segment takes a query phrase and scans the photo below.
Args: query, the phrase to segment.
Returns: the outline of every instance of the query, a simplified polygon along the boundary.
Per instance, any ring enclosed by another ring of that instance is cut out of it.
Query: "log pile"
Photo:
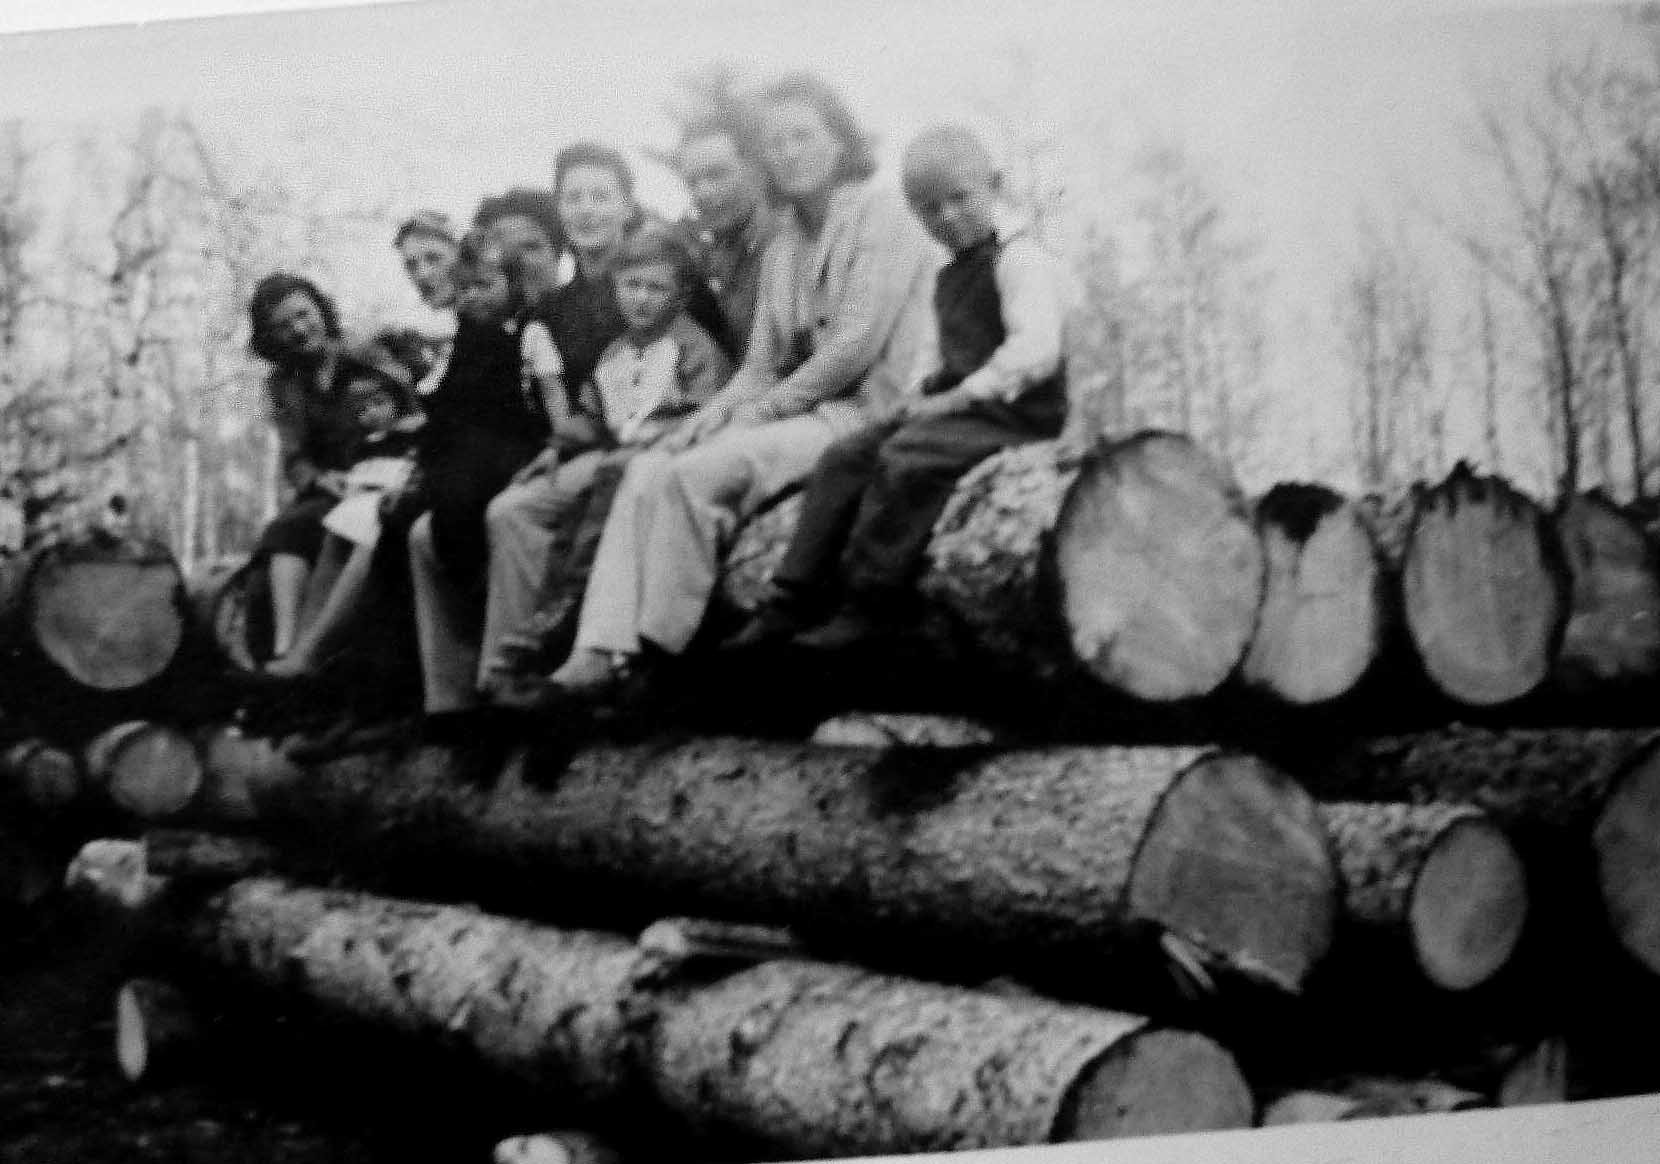
[[[1552,510],[1468,468],[1373,504],[1312,484],[1281,484],[1251,504],[1223,468],[1182,436],[1145,433],[1092,448],[1040,443],[996,455],[963,479],[932,536],[916,640],[940,687],[889,683],[869,713],[813,704],[744,734],[712,731],[696,700],[666,703],[644,732],[550,720],[440,746],[403,740],[329,757],[264,730],[260,716],[170,715],[155,694],[217,647],[218,675],[248,670],[259,653],[246,571],[199,592],[195,615],[183,616],[176,575],[131,547],[83,546],[22,571],[12,609],[13,683],[75,691],[67,723],[42,714],[26,686],[0,700],[10,730],[0,769],[0,897],[43,893],[31,822],[52,822],[52,835],[143,834],[142,859],[87,856],[76,867],[135,905],[180,963],[298,994],[304,1004],[452,1050],[545,1094],[549,1119],[500,1147],[506,1159],[629,1159],[628,1113],[644,1105],[715,1158],[923,1151],[1222,1127],[1407,1113],[1612,1093],[1642,1075],[1598,1059],[1609,1035],[1562,999],[1652,990],[1660,956],[1660,730],[1647,731],[1660,663],[1660,568],[1644,531],[1604,497],[1573,498]],[[123,1069],[136,1081],[190,1070],[191,1005],[173,989],[135,979],[117,1009]],[[759,604],[797,513],[788,498],[737,531],[719,596],[727,616]],[[796,694],[776,669],[693,654],[681,675],[723,699],[765,686],[782,707]],[[86,611],[119,588],[135,633],[123,647]],[[1400,1028],[1387,1052],[1343,1008]]]

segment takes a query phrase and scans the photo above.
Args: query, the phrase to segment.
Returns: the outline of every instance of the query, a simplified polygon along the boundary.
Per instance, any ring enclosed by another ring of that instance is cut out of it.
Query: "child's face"
[[[995,176],[986,167],[963,160],[936,157],[924,166],[907,167],[904,177],[904,190],[911,209],[933,238],[954,252],[966,250],[989,238],[995,230],[997,182]]]
[[[414,232],[406,236],[398,248],[407,274],[424,302],[436,309],[445,310],[455,306],[456,292],[453,270],[457,245],[450,240],[428,232]]]
[[[392,426],[397,417],[396,402],[385,386],[372,380],[357,380],[348,386],[355,407],[357,424],[364,431],[375,433],[384,432]]]
[[[500,262],[489,262],[474,265],[461,271],[458,299],[458,311],[475,324],[505,321],[511,313],[513,299],[509,279]]]
[[[678,273],[674,265],[667,262],[654,262],[627,266],[619,269],[614,276],[617,305],[630,334],[653,333],[668,323],[681,306],[682,294]]]
[[[490,224],[490,231],[515,262],[525,298],[530,301],[556,286],[558,281],[559,253],[552,239],[539,223],[524,215],[511,214],[502,216]]]
[[[308,292],[295,291],[278,302],[271,312],[268,327],[284,351],[294,357],[311,357],[319,355],[327,345],[327,324],[320,305]]]

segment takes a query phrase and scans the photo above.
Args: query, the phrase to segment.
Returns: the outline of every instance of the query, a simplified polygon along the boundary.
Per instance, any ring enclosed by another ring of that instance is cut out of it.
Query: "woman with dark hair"
[[[249,301],[252,352],[272,366],[265,387],[268,408],[277,437],[282,471],[293,498],[264,531],[255,558],[265,563],[270,592],[271,654],[280,657],[295,642],[309,577],[323,540],[323,517],[340,500],[345,472],[356,459],[365,435],[345,387],[364,373],[383,376],[400,388],[399,413],[414,413],[410,371],[379,348],[348,349],[333,301],[308,279],[278,271],[259,281]]]
[[[729,385],[692,416],[668,442],[668,451],[643,453],[632,462],[612,508],[589,580],[573,653],[552,678],[556,688],[590,694],[610,690],[647,646],[674,655],[688,647],[704,616],[728,537],[741,521],[804,480],[825,448],[895,403],[934,340],[930,288],[942,256],[910,213],[897,190],[872,184],[872,146],[838,93],[814,76],[793,73],[759,95],[763,154],[776,193],[786,208],[784,223],[767,251],[753,329],[742,365]]]

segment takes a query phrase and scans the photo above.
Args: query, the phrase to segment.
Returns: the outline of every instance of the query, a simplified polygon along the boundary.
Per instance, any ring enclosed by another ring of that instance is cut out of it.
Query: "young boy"
[[[807,484],[803,509],[788,552],[773,577],[774,596],[727,645],[748,648],[794,639],[801,646],[830,651],[897,630],[914,612],[914,588],[933,527],[959,478],[978,462],[1008,445],[1058,436],[1065,418],[1066,396],[1062,346],[1065,280],[1058,263],[1022,234],[1000,235],[996,221],[1001,179],[980,141],[966,129],[943,125],[921,133],[906,150],[902,183],[911,209],[932,236],[954,253],[937,278],[934,303],[939,339],[936,365],[920,377],[897,414],[841,440],[825,451]]]
[[[551,420],[554,469],[513,486],[527,495],[515,502],[512,490],[491,508],[492,606],[499,604],[495,588],[514,584],[507,570],[495,566],[518,558],[512,543],[530,519],[556,532],[529,626],[499,627],[488,633],[480,686],[500,702],[518,703],[525,694],[512,676],[534,661],[524,653],[558,650],[552,639],[566,627],[578,603],[605,518],[628,459],[666,434],[727,382],[733,369],[729,359],[712,337],[685,310],[700,277],[691,249],[673,229],[647,222],[624,239],[613,261],[611,281],[626,331],[604,349],[589,380],[580,387],[568,412]],[[536,367],[527,348],[526,379],[543,383],[546,373]]]
[[[344,389],[363,437],[357,458],[345,475],[343,499],[322,519],[326,531],[354,545],[373,545],[378,541],[380,528],[379,510],[382,497],[405,487],[413,467],[416,436],[425,418],[400,408],[398,386],[377,375],[363,375],[349,381]]]

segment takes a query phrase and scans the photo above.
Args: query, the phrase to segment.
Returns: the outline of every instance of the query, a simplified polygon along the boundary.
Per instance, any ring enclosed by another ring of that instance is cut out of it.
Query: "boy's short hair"
[[[422,209],[414,212],[399,225],[393,239],[394,248],[400,248],[409,237],[420,235],[427,235],[452,244],[457,243],[458,235],[450,216],[440,211],[431,209]]]
[[[682,292],[690,292],[702,278],[701,273],[691,245],[681,232],[659,222],[647,221],[628,233],[619,245],[612,263],[613,271],[620,271],[631,266],[662,263],[672,266]]]
[[[624,196],[633,200],[635,183],[633,170],[623,153],[615,147],[593,140],[581,140],[566,146],[557,152],[554,163],[554,192],[556,196],[570,170],[580,167],[590,167],[608,171],[614,175]]]
[[[498,195],[483,199],[474,214],[470,234],[486,229],[499,219],[507,217],[522,217],[535,223],[544,231],[555,251],[563,247],[563,233],[557,212],[557,202],[553,190],[520,186],[511,188]]]

